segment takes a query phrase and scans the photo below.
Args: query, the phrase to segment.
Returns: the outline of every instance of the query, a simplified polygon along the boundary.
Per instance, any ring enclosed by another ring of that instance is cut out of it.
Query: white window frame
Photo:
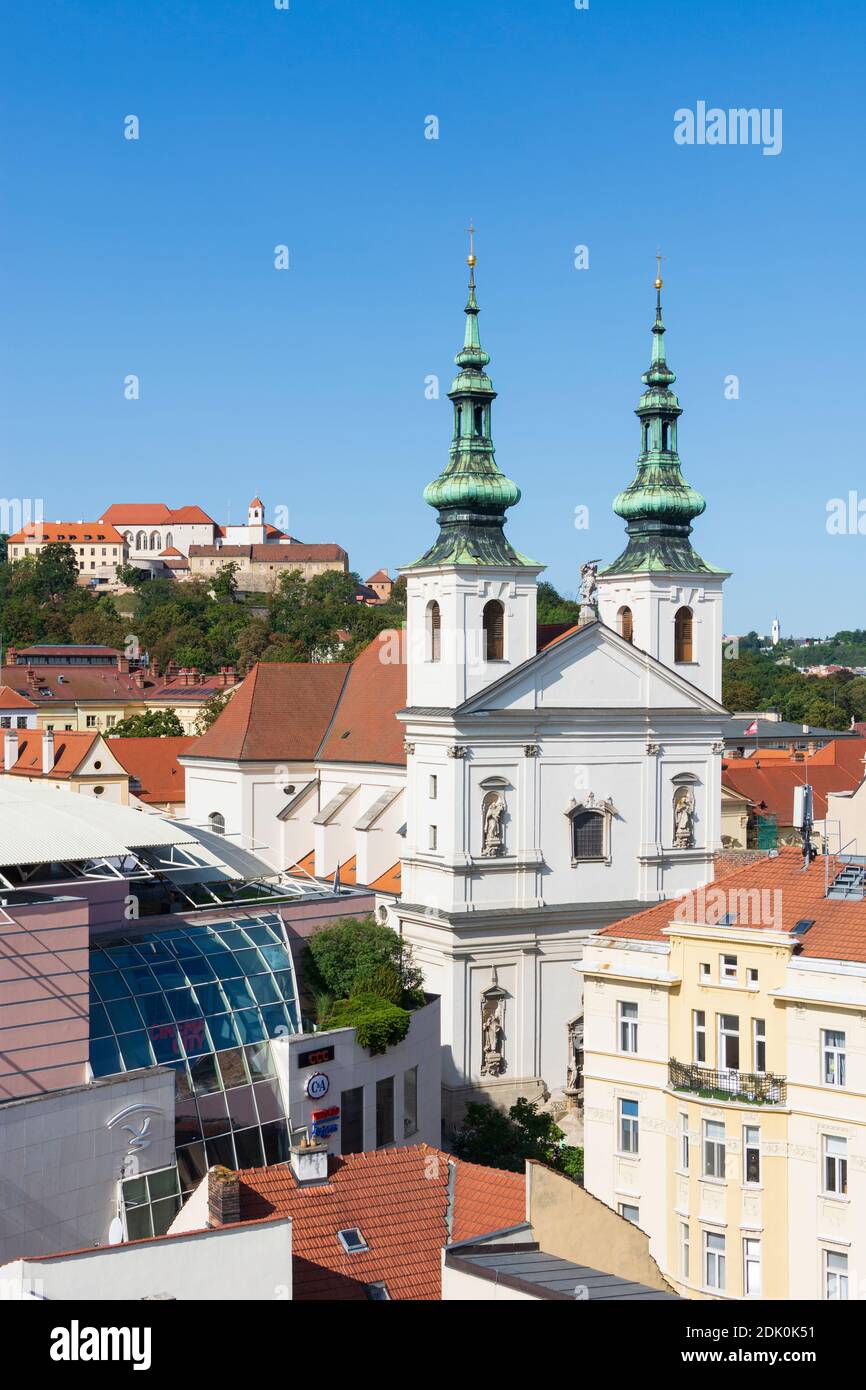
[[[640,1211],[638,1205],[634,1203],[619,1202],[618,1207],[618,1213],[623,1219],[628,1221],[632,1224],[639,1226]],[[628,1211],[635,1212],[634,1217],[627,1215]]]
[[[739,1016],[719,1013],[717,1017],[717,1068],[720,1072],[725,1071],[737,1073],[741,1070],[741,1058],[740,1041],[741,1041]],[[736,1039],[737,1046],[738,1062],[736,1066],[731,1065],[727,1059],[727,1042],[729,1038]],[[725,1027],[724,1020],[736,1020],[736,1031],[730,1030]]]
[[[821,1146],[822,1156],[821,1177],[823,1194],[835,1198],[847,1197],[848,1181],[848,1146],[846,1137],[824,1133]]]
[[[719,979],[723,981],[731,981],[736,982],[738,975],[738,959],[736,955],[731,955],[727,953],[721,953],[719,959]]]
[[[618,1152],[623,1155],[635,1157],[639,1155],[639,1102],[631,1098],[621,1097],[618,1103]],[[624,1111],[624,1105],[634,1105],[637,1113],[626,1115]]]
[[[680,1271],[681,1279],[685,1281],[689,1280],[690,1268],[690,1229],[688,1221],[680,1221]]]
[[[713,1231],[705,1230],[703,1242],[703,1268],[704,1288],[718,1292],[725,1292],[726,1284],[726,1245],[724,1233]],[[721,1242],[721,1248],[716,1244],[711,1248],[710,1241]],[[712,1280],[711,1273],[715,1276]]]
[[[438,796],[438,778],[436,774],[429,774],[429,800],[437,800]]]
[[[847,1064],[846,1033],[841,1030],[831,1029],[821,1029],[822,1084],[845,1089]],[[827,1041],[831,1038],[841,1039],[841,1043]]]
[[[706,1065],[707,1059],[706,1010],[692,1010],[693,1049],[693,1060],[695,1064]]]
[[[705,1120],[703,1122],[703,1148],[702,1177],[718,1181],[724,1181],[726,1177],[726,1132],[724,1121]],[[722,1138],[717,1135],[710,1137],[710,1126],[722,1129]]]
[[[823,1262],[824,1277],[823,1281],[824,1299],[828,1301],[848,1301],[849,1276],[848,1269],[848,1255],[844,1252],[825,1249],[823,1253]],[[844,1269],[831,1270],[830,1265],[831,1259],[840,1261],[844,1261]]]
[[[761,1185],[762,1167],[760,1140],[760,1128],[756,1125],[743,1125],[743,1185],[751,1187],[757,1187]],[[757,1153],[758,1175],[755,1179],[748,1178],[748,1154],[753,1151]],[[749,1139],[750,1133],[756,1137]]]
[[[753,1072],[758,1075],[765,1075],[767,1071],[766,1062],[766,1019],[752,1018],[752,1064]],[[759,1055],[759,1049],[763,1049],[763,1059]],[[759,1065],[759,1060],[763,1060],[763,1065]]]
[[[687,1112],[680,1112],[680,1171],[685,1172],[689,1172],[689,1117]]]
[[[639,1018],[638,1005],[635,1001],[619,1000],[617,1004],[618,1034],[618,1048],[621,1053],[630,1054],[638,1054],[638,1022]]]
[[[743,1294],[745,1298],[760,1298],[762,1294],[762,1260],[761,1241],[756,1237],[748,1236],[743,1238]],[[750,1271],[757,1271],[757,1288],[750,1287]]]

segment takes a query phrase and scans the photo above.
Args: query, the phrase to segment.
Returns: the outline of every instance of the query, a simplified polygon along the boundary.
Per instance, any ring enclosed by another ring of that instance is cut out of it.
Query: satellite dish
[[[124,1231],[122,1219],[117,1215],[110,1223],[108,1234],[108,1242],[109,1246],[115,1246],[123,1243],[124,1239]]]

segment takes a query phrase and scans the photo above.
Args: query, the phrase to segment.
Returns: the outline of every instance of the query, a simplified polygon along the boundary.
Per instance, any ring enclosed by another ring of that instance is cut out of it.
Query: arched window
[[[460,436],[462,432],[462,414],[463,408],[461,404],[457,404],[455,411],[455,432],[457,436]]]
[[[161,547],[159,533],[153,532],[150,537],[150,550],[159,550]]]
[[[145,531],[141,531],[137,534],[136,541],[136,549],[141,550],[147,550],[147,537]]]
[[[662,426],[662,449],[667,452],[670,448],[670,432],[671,428],[670,423],[666,421]]]
[[[208,817],[208,825],[210,830],[215,833],[221,835],[225,833],[225,818],[220,812],[212,812]]]
[[[643,427],[643,448],[645,452],[649,451],[651,446],[650,443],[650,425],[647,421]]]
[[[167,532],[165,539],[165,549],[169,548],[173,546],[173,536],[171,532]]]
[[[441,654],[441,612],[438,602],[432,600],[427,607],[427,659],[432,662],[439,662]]]
[[[484,647],[485,659],[489,661],[504,660],[504,609],[502,603],[497,600],[491,600],[484,606],[483,615]]]
[[[484,432],[483,425],[483,420],[484,414],[483,407],[479,406],[475,406],[474,411],[474,428],[476,436],[482,436]]]
[[[602,811],[582,809],[575,812],[571,817],[572,827],[572,857],[574,861],[601,859],[605,857],[604,832],[605,815]]]
[[[618,614],[620,635],[628,642],[633,642],[633,619],[632,610],[627,606],[620,609]]]
[[[125,540],[127,544],[130,548],[134,547],[135,541],[134,533],[129,531],[125,533]]]
[[[677,612],[675,616],[674,647],[674,658],[677,663],[691,662],[693,658],[693,617],[691,609],[687,607],[682,607]]]

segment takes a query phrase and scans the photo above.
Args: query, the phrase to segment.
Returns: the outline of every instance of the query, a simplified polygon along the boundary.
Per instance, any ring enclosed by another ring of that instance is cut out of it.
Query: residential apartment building
[[[644,1229],[661,1270],[682,1295],[694,1298],[841,1299],[859,1297],[866,1274],[866,912],[863,889],[849,889],[850,867],[837,858],[818,859],[805,871],[797,849],[786,848],[686,895],[615,924],[589,938],[584,949],[584,1092],[587,1189]]]

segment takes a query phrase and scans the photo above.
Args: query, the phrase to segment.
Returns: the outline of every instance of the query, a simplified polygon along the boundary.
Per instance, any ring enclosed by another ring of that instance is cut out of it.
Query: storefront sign
[[[321,1122],[339,1116],[340,1110],[340,1106],[331,1106],[331,1107],[311,1112],[310,1120],[314,1123]]]
[[[334,1047],[331,1045],[320,1049],[301,1052],[297,1054],[298,1067],[303,1068],[310,1066],[319,1066],[329,1061],[334,1060]]]
[[[325,1073],[319,1072],[315,1072],[309,1076],[306,1080],[304,1089],[307,1096],[313,1100],[321,1100],[327,1093],[330,1086],[329,1078]]]
[[[336,1132],[338,1128],[337,1123],[328,1123],[326,1124],[312,1124],[312,1131],[313,1138],[324,1138],[329,1136]]]

